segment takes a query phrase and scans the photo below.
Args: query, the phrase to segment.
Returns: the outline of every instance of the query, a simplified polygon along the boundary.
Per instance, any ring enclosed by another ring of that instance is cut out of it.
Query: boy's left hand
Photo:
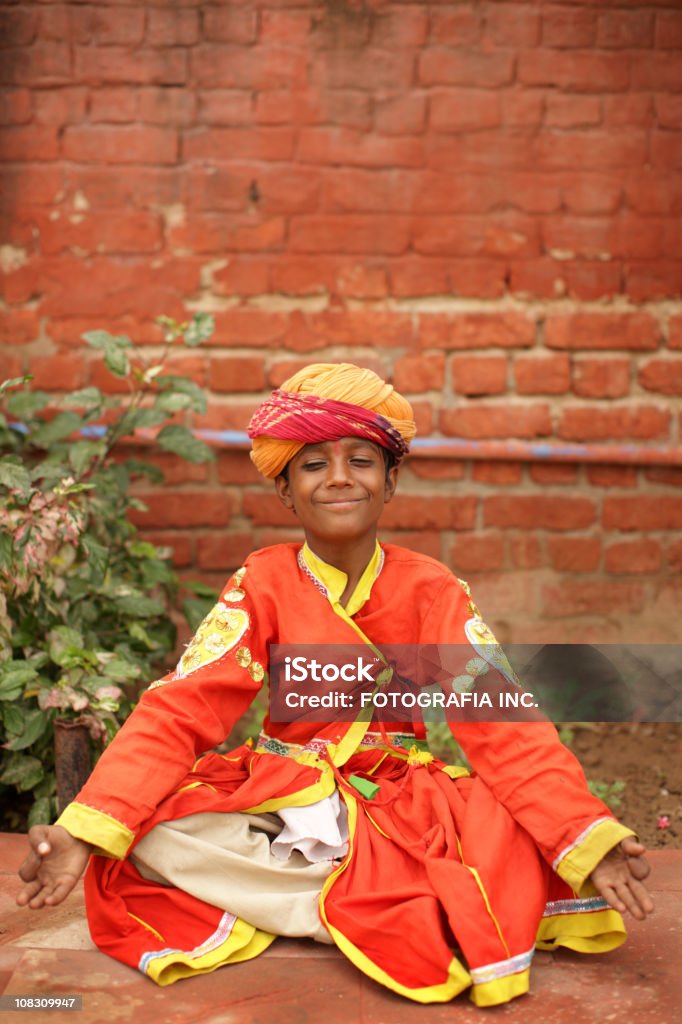
[[[643,882],[650,872],[649,864],[644,857],[645,847],[632,837],[628,837],[606,854],[592,872],[590,877],[597,891],[613,908],[621,913],[628,911],[637,919],[642,920],[654,909],[653,902]]]

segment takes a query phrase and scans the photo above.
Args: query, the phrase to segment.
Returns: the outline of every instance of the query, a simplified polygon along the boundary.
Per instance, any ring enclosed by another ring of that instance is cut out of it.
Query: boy
[[[587,789],[581,769],[548,722],[458,722],[451,725],[474,770],[449,767],[417,747],[425,734],[422,723],[399,723],[389,735],[383,724],[364,720],[278,723],[267,718],[255,749],[246,744],[226,755],[204,753],[221,742],[262,686],[272,644],[368,644],[375,653],[388,644],[471,645],[466,678],[504,679],[504,663],[463,582],[433,559],[376,540],[378,516],[395,491],[399,465],[415,432],[410,405],[372,372],[346,364],[315,364],[293,376],[262,405],[251,420],[252,459],[302,526],[306,543],[277,545],[254,553],[234,575],[172,673],[152,685],[100,760],[86,786],[54,826],[32,828],[18,903],[36,908],[61,902],[90,861],[84,885],[92,937],[100,948],[162,984],[257,955],[278,935],[298,935],[335,943],[364,973],[417,1002],[446,1001],[467,988],[476,1005],[499,1004],[527,991],[533,950],[561,945],[591,953],[615,948],[625,938],[620,911],[641,919],[654,908],[642,882],[648,873],[643,847]]]

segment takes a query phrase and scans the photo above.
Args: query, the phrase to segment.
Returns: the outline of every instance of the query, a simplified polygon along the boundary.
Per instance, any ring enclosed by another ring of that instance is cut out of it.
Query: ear
[[[290,510],[294,511],[294,504],[289,481],[284,475],[280,475],[275,478],[275,486],[278,497],[284,506]]]
[[[385,484],[384,497],[385,504],[392,500],[392,498],[396,490],[398,480],[399,468],[398,466],[393,466],[387,471]]]

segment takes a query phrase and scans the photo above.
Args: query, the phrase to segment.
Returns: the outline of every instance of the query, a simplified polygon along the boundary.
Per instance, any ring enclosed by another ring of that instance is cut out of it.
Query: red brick
[[[387,170],[379,168],[369,170],[345,167],[343,172],[323,170],[323,200],[325,208],[334,213],[341,211],[353,214],[364,212],[374,214],[389,211],[393,213],[411,213],[419,206],[418,184],[423,178],[412,170]]]
[[[39,14],[37,9],[33,8],[4,6],[0,12],[0,37],[3,41],[3,46],[28,46],[36,38],[39,22]]]
[[[405,356],[396,360],[393,370],[393,383],[398,391],[411,394],[443,389],[445,380],[445,355],[440,353],[429,355]]]
[[[311,13],[304,11],[280,10],[265,9],[260,12],[260,28],[259,39],[261,43],[286,44],[302,44],[306,42],[311,29],[312,19]]]
[[[217,295],[251,296],[261,294],[269,291],[270,272],[269,261],[237,257],[226,261],[227,265],[213,271],[211,275],[211,291]]]
[[[614,92],[627,90],[630,83],[630,71],[628,55],[616,53],[592,52],[558,52],[554,49],[537,49],[519,53],[517,69],[517,79],[521,84],[535,86],[554,86],[564,90],[572,90],[576,92]]]
[[[216,430],[222,431],[227,430],[245,431],[252,416],[259,402],[254,398],[243,399],[241,393],[237,396],[232,396],[229,400],[222,397],[216,401],[209,401],[206,413],[202,415],[193,414],[191,426],[201,429]]]
[[[493,496],[483,499],[483,521],[485,526],[514,527],[527,529],[570,530],[587,528],[595,522],[597,509],[594,502],[590,499],[582,497],[570,497],[563,494],[556,496],[537,494],[535,495]]]
[[[600,398],[613,398],[622,397],[628,394],[630,390],[631,372],[631,364],[628,358],[606,358],[576,357],[573,366],[573,392],[581,397]]]
[[[474,357],[467,355],[454,357],[452,364],[452,384],[454,393],[475,396],[506,393],[507,389],[508,365],[507,356],[478,356]]]
[[[529,472],[531,480],[540,484],[575,484],[578,479],[578,467],[570,463],[557,462],[553,463],[531,463],[529,467]]]
[[[318,203],[319,183],[317,176],[312,174],[304,178],[291,172],[271,169],[264,165],[218,165],[212,164],[207,167],[192,168],[189,174],[189,185],[187,199],[188,207],[211,211],[237,211],[249,214],[251,221],[258,212],[262,218],[289,212],[307,212]],[[257,198],[254,202],[254,188]]]
[[[430,401],[418,401],[413,399],[411,403],[417,435],[423,437],[429,436],[433,432],[434,426],[434,414],[433,403]]]
[[[72,6],[69,15],[71,39],[76,43],[102,45],[120,45],[132,48],[141,42],[144,34],[145,12],[142,7],[118,7]]]
[[[484,82],[489,89],[507,85],[513,80],[515,55],[511,50],[488,53],[473,49],[468,51],[438,47],[430,47],[422,50],[418,58],[417,81],[420,85],[454,85],[475,86]]]
[[[649,217],[645,218],[631,214],[622,213],[611,218],[559,215],[553,218],[546,218],[543,227],[544,247],[552,255],[559,254],[559,258],[574,259],[578,256],[590,259],[608,260],[620,257],[653,258],[663,254],[662,221]]]
[[[656,117],[657,123],[659,128],[664,128],[678,130],[682,127],[682,96],[678,95],[664,95],[655,96]]]
[[[586,465],[588,483],[598,486],[607,487],[632,488],[637,485],[637,470],[629,466],[603,465]]]
[[[590,441],[634,438],[643,440],[666,439],[670,436],[671,414],[666,410],[651,406],[631,406],[605,408],[585,406],[575,407],[564,407],[561,412],[557,433],[559,437],[574,441]]]
[[[294,528],[287,530],[282,528],[278,529],[268,529],[258,528],[254,530],[255,542],[252,549],[259,549],[277,544],[288,543],[296,543],[300,545],[302,541],[301,531]]]
[[[641,584],[612,582],[608,581],[584,581],[563,580],[559,586],[545,586],[542,591],[543,611],[547,617],[562,617],[578,615],[599,615],[603,616],[617,612],[626,612],[635,613],[643,610],[645,603],[645,590]]]
[[[623,542],[609,545],[606,549],[605,566],[607,572],[615,574],[633,574],[657,572],[661,568],[662,557],[661,546],[659,542],[652,539],[632,542]]]
[[[415,530],[409,531],[394,531],[382,529],[381,536],[382,543],[393,543],[428,556],[442,562],[442,540],[440,531]]]
[[[170,549],[172,561],[175,568],[182,568],[192,565],[194,561],[192,539],[191,534],[174,531],[156,531],[144,530],[142,533],[143,539],[159,547]]]
[[[414,92],[381,100],[376,100],[374,107],[374,128],[379,134],[388,135],[414,135],[423,132],[425,126],[427,106],[427,99],[425,94]]]
[[[682,540],[669,544],[666,551],[666,561],[670,568],[678,572],[682,573]]]
[[[463,573],[495,570],[503,567],[504,559],[504,536],[499,533],[468,533],[462,532],[456,539],[450,550],[450,560],[456,573]]]
[[[506,268],[503,261],[490,259],[454,259],[448,261],[449,268],[450,290],[453,295],[480,298],[495,298],[503,295],[506,289]]]
[[[167,128],[137,125],[122,127],[93,127],[84,125],[65,128],[63,140],[63,154],[66,159],[87,163],[138,164],[172,164],[176,162],[178,150],[177,132]]]
[[[409,239],[409,223],[407,218],[391,218],[367,215],[323,216],[310,215],[291,218],[289,230],[290,247],[293,252],[348,253],[364,253],[382,255],[401,254],[407,250]]]
[[[234,501],[225,491],[188,489],[170,491],[166,489],[162,492],[148,492],[138,495],[148,507],[147,512],[135,511],[131,512],[131,519],[137,526],[148,526],[158,529],[178,527],[183,528],[202,526],[224,527],[231,519]]]
[[[218,9],[207,8],[203,13],[203,37],[210,41],[225,42],[239,44],[248,44],[256,41],[258,22],[258,11],[232,6],[222,6]]]
[[[672,168],[680,168],[682,164],[682,141],[679,130],[675,132],[663,131],[658,132],[654,131],[651,135],[650,148],[650,164],[656,169],[661,169],[666,173]],[[679,88],[682,90],[682,83]]]
[[[682,395],[682,359],[673,357],[665,359],[651,359],[641,365],[638,372],[638,379],[641,386],[647,390],[673,396]]]
[[[510,256],[514,255],[533,256],[539,252],[539,225],[535,219],[513,211],[499,213],[486,217],[450,217],[444,221],[443,217],[422,217],[413,224],[413,246],[416,251],[427,255],[480,256]]]
[[[244,532],[234,533],[230,531],[199,535],[196,540],[196,564],[202,569],[231,571],[238,568],[254,549],[254,538],[252,532]]]
[[[598,569],[601,557],[601,540],[596,537],[562,537],[547,537],[547,548],[550,564],[555,570],[566,572],[586,572]]]
[[[364,261],[360,263],[346,264],[340,267],[336,279],[336,290],[339,295],[359,299],[376,299],[385,298],[388,294],[387,274],[385,269],[381,266],[371,266]]]
[[[456,91],[434,90],[431,95],[430,108],[430,125],[437,131],[453,132],[468,131],[495,127],[501,123],[501,109],[500,96],[492,90],[461,89]]]
[[[183,136],[182,147],[183,158],[192,160],[201,159],[209,160],[250,159],[270,161],[279,160],[289,160],[293,155],[295,135],[291,127],[267,127],[255,132],[247,130],[220,128],[207,129],[201,128]]]
[[[543,44],[548,47],[558,49],[580,47],[590,47],[594,42],[596,34],[596,23],[595,12],[588,7],[584,9],[580,9],[573,6],[563,6],[543,5],[541,35]]]
[[[682,66],[677,52],[664,52],[658,51],[653,61],[649,52],[634,53],[630,55],[631,65],[631,88],[636,91],[646,89],[675,92],[682,88]]]
[[[163,88],[149,87],[140,89],[138,93],[138,108],[140,121],[148,123],[164,125],[193,125],[196,117],[196,101],[194,93],[184,88]]]
[[[51,254],[70,249],[76,249],[88,252],[138,253],[160,251],[163,242],[162,221],[158,214],[141,211],[128,211],[120,216],[114,213],[88,213],[74,214],[56,219],[45,219],[40,228],[41,242],[44,253]]]
[[[259,92],[255,99],[255,119],[257,123],[270,124],[316,124],[331,123],[335,125],[367,131],[372,128],[372,112],[369,94],[365,94],[348,89],[340,89],[325,95],[310,89],[297,89],[294,94],[291,89],[279,88],[280,89]],[[414,109],[418,110],[419,104],[415,102]],[[385,123],[390,127],[390,116]]]
[[[639,263],[631,262],[625,266],[625,276],[627,284],[627,293],[634,302],[645,302],[653,299],[670,298],[678,298],[681,292],[682,272],[682,261],[675,262],[658,260],[654,263],[641,261]]]
[[[668,347],[672,349],[682,349],[682,315],[678,314],[670,317],[668,328]]]
[[[509,540],[509,546],[512,565],[518,569],[531,569],[538,568],[544,563],[539,538],[533,534],[520,534],[512,535]]]
[[[111,87],[101,87],[91,92],[89,104],[89,118],[92,123],[128,123],[136,120],[137,112],[137,105],[135,93],[129,88],[121,86],[113,86]]]
[[[148,49],[119,47],[81,47],[75,46],[75,80],[91,85],[110,82],[116,83],[171,85],[183,85],[187,80],[187,52],[181,48]]]
[[[65,354],[58,355],[42,356],[31,360],[29,372],[33,375],[32,387],[50,391],[61,391],[68,392],[84,387],[88,379],[88,365],[82,357]]]
[[[549,93],[546,103],[545,124],[552,128],[564,128],[583,127],[600,124],[602,117],[601,101],[599,97],[567,94],[555,94]]]
[[[262,478],[252,462],[247,451],[225,451],[217,450],[218,459],[217,464],[218,479],[221,484],[253,484],[262,482]]]
[[[37,127],[33,125],[4,127],[0,132],[0,161],[49,161],[57,159],[59,152],[59,142],[56,127]]]
[[[253,391],[262,391],[265,387],[265,378],[264,361],[262,357],[221,357],[213,356],[210,361],[209,376],[209,381],[211,389],[218,392]]]
[[[637,166],[647,163],[649,156],[649,143],[647,131],[630,129],[626,130],[576,130],[572,131],[548,130],[536,136],[532,144],[525,140],[525,156],[524,163],[534,165],[538,172],[562,172],[579,165],[583,170],[604,170],[619,171],[624,166]],[[600,223],[595,227],[601,234],[606,232]],[[612,226],[615,233],[621,230],[618,223]],[[583,225],[583,234],[587,234],[587,225]],[[522,162],[520,146],[518,162]]]
[[[598,47],[611,48],[635,48],[640,47],[649,48],[653,45],[654,33],[654,12],[645,10],[629,11],[619,10],[617,11],[603,11],[598,14],[597,23],[597,35],[596,42]]]
[[[540,32],[540,15],[532,11],[525,5],[517,6],[494,5],[486,11],[485,16],[483,40],[483,48],[487,49],[491,42],[495,46],[520,48],[528,46],[533,47],[538,44]]]
[[[15,309],[11,310],[0,310],[0,344],[19,345],[28,343],[38,338],[40,327],[40,321],[36,312],[32,310]]]
[[[611,127],[642,127],[647,129],[651,127],[654,116],[654,97],[649,93],[627,93],[602,96],[602,102],[604,115],[603,120],[605,125]]]
[[[41,124],[50,124],[61,125],[71,123],[80,123],[85,119],[87,98],[87,90],[83,87],[34,90],[32,99],[35,122]]]
[[[576,313],[550,315],[545,322],[545,342],[550,348],[569,349],[621,349],[633,351],[655,350],[659,345],[660,337],[660,328],[653,316],[643,313]]]
[[[646,531],[674,529],[682,529],[682,498],[662,495],[650,496],[636,496],[604,498],[603,527],[607,529]]]
[[[392,259],[389,265],[390,287],[391,294],[397,297],[416,297],[430,295],[443,294],[448,291],[449,269],[449,261],[409,256],[401,259]]]
[[[169,242],[172,247],[199,253],[248,252],[258,252],[281,248],[284,242],[286,225],[283,218],[275,217],[264,219],[257,213],[251,215],[239,215],[232,217],[216,214],[207,214],[195,215],[170,229]]]
[[[129,206],[140,208],[152,206],[169,206],[180,202],[183,197],[182,192],[183,180],[179,167],[161,167],[138,165],[117,165],[115,176],[107,165],[99,166],[94,165],[69,166],[69,184],[72,189],[83,191],[91,205],[106,208]]]
[[[645,478],[651,482],[663,484],[676,487],[682,487],[682,466],[668,465],[670,466],[661,465],[663,466],[655,466],[645,471]]]
[[[3,88],[0,92],[0,125],[26,124],[32,120],[32,94],[27,88],[9,89]]]
[[[260,310],[235,308],[215,315],[215,331],[211,344],[234,348],[241,347],[275,348],[282,346],[289,326],[289,318],[285,313]]]
[[[373,45],[391,50],[406,48],[411,49],[422,46],[426,42],[429,26],[429,11],[421,5],[401,5],[395,9],[380,11],[373,22],[371,32],[371,41]]]
[[[607,263],[596,261],[581,260],[574,263],[569,263],[564,265],[563,271],[569,296],[584,301],[593,301],[599,299],[612,297],[626,291],[622,283],[623,274],[622,265],[618,262]]]
[[[242,504],[242,513],[256,526],[260,525],[270,527],[282,526],[291,529],[295,529],[297,525],[297,520],[293,512],[283,506],[276,494],[250,490],[243,493]]]
[[[199,37],[199,12],[194,10],[178,8],[174,6],[169,9],[148,7],[146,12],[147,16],[146,41],[150,46],[190,46],[196,43]]]
[[[470,438],[532,438],[549,435],[552,431],[550,409],[549,405],[509,405],[485,404],[476,402],[464,408],[440,410],[439,425],[443,435]]]
[[[655,45],[657,49],[679,49],[682,45],[682,18],[679,11],[672,10],[668,11],[659,11],[656,13],[655,34]]]
[[[505,89],[501,96],[502,110],[502,122],[507,127],[537,127],[542,123],[545,107],[545,97],[544,90],[510,87]]]
[[[420,457],[418,448],[412,450],[416,453],[409,457],[407,464],[409,472],[420,479],[444,481],[461,480],[466,476],[466,467],[464,463],[455,461],[452,457],[438,458]]]
[[[387,505],[382,515],[381,523],[384,528],[399,528],[472,530],[475,525],[477,498],[470,496],[464,496],[457,498],[431,495],[426,499],[420,496],[409,496],[397,494],[395,498]]]
[[[430,40],[436,44],[455,46],[461,47],[478,41],[481,35],[483,14],[477,5],[457,7],[450,4],[443,7],[431,7]]]
[[[411,315],[380,310],[364,309],[342,311],[330,310],[317,313],[295,313],[290,316],[286,345],[295,352],[302,352],[332,345],[360,346],[377,349],[415,348]]]
[[[471,475],[473,481],[498,486],[511,486],[521,483],[523,473],[521,464],[509,461],[490,462],[484,461],[475,461],[472,466]]]
[[[397,93],[406,92],[414,87],[413,61],[405,58],[405,53],[399,49],[392,51],[370,47],[338,48],[334,40],[332,47],[315,62],[310,70],[310,82],[313,88],[323,91],[347,88],[377,93],[384,91]]]
[[[160,327],[145,317],[141,319],[134,315],[124,315],[115,317],[98,318],[97,328],[119,335],[126,335],[135,339],[136,345],[159,345],[162,341],[162,333]],[[93,328],[92,316],[63,316],[51,318],[47,328],[47,333],[52,341],[62,346],[82,347],[82,335]]]
[[[564,394],[570,386],[570,361],[567,354],[555,354],[547,356],[533,355],[519,355],[514,358],[513,368],[517,394]]]
[[[147,448],[139,453],[135,452],[136,456],[158,467],[163,473],[165,486],[189,483],[205,483],[209,478],[209,466],[205,463],[201,464],[191,463],[184,460],[175,455],[154,449]]]
[[[3,80],[8,84],[27,85],[32,88],[42,86],[65,85],[73,84],[73,76],[71,47],[67,43],[38,40],[28,49],[3,49]]]
[[[289,47],[263,46],[252,47],[244,46],[227,46],[223,43],[201,43],[191,48],[190,55],[190,79],[201,88],[241,88],[258,92],[280,88],[296,89],[305,82],[307,56],[304,51]]]
[[[236,125],[246,125],[251,123],[253,118],[253,100],[250,92],[243,90],[213,89],[215,90],[199,90],[198,95],[198,111],[196,117],[197,124]]]
[[[304,127],[300,132],[297,147],[298,159],[303,163],[373,167],[421,167],[423,160],[423,145],[420,138],[389,136],[357,131],[346,127]]]
[[[90,369],[90,384],[98,388],[107,395],[128,395],[130,390],[129,382],[125,379],[113,374],[108,368],[105,363],[98,361],[92,361]]]
[[[271,257],[271,291],[297,295],[310,295],[321,294],[327,291],[334,291],[338,266],[337,261],[314,257],[296,256],[287,254],[286,258],[280,262]]]
[[[509,312],[498,313],[440,314],[421,314],[419,327],[421,347],[426,348],[436,347],[450,349],[476,349],[492,347],[531,347],[535,342],[536,325],[534,321],[522,313]]]

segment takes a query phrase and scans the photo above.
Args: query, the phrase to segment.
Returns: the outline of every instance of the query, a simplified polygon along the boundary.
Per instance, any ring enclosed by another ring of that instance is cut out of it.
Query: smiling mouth
[[[324,507],[345,508],[352,507],[361,503],[365,499],[346,499],[341,501],[321,502],[320,504]]]

